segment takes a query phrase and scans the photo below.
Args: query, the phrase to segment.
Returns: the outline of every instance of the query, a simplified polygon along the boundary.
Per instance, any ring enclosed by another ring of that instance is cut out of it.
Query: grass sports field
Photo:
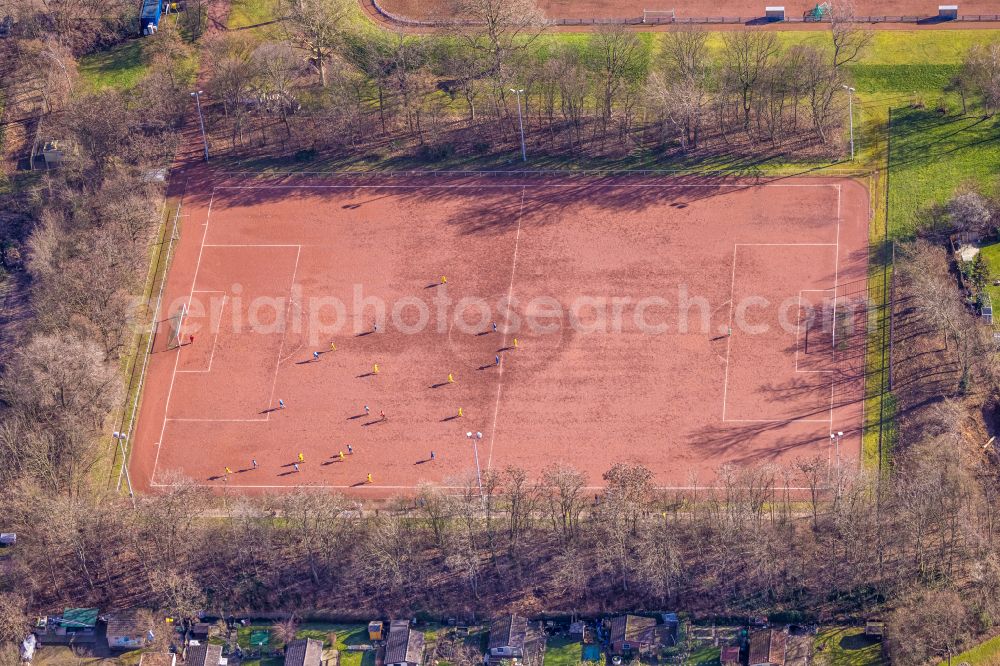
[[[451,485],[480,469],[518,465],[535,474],[552,462],[571,462],[599,486],[601,474],[617,461],[641,462],[655,472],[658,484],[674,487],[711,484],[723,463],[789,462],[801,456],[858,464],[864,355],[864,305],[869,199],[866,188],[849,179],[786,179],[757,183],[703,178],[463,177],[224,177],[193,171],[183,200],[183,227],[167,282],[132,454],[132,483],[153,490],[181,474],[209,486],[259,490],[303,486],[358,489],[371,495],[404,492],[425,480]],[[838,447],[830,440],[831,430],[846,433]],[[483,433],[473,447],[465,433]]]

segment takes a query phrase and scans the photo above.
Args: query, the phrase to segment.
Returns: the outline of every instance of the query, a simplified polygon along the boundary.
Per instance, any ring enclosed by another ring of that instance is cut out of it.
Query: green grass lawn
[[[1000,635],[980,644],[969,650],[953,657],[951,661],[954,664],[968,663],[971,666],[995,666],[1000,663]],[[941,662],[941,666],[945,666],[948,662]]]
[[[964,117],[955,115],[943,116],[931,110],[906,108],[893,111],[891,152],[889,170],[889,221],[890,237],[905,238],[912,235],[918,212],[933,202],[945,202],[963,182],[974,182],[990,190],[995,187],[996,174],[1000,171],[1000,118],[984,119],[979,116]]]
[[[996,40],[1000,34],[1000,30],[880,30],[875,32],[871,47],[863,58],[861,62],[891,64],[918,64],[922,63],[957,64],[961,62],[971,45],[986,45]]]
[[[990,30],[879,30],[874,32],[870,45],[858,61],[862,64],[906,65],[939,64],[959,65],[970,46],[977,44],[987,44],[997,39],[1000,31]],[[829,31],[809,31],[791,30],[774,33],[780,45],[785,48],[796,45],[805,45],[828,48],[830,44]],[[578,33],[561,32],[545,34],[542,39],[542,43],[582,45],[588,41],[590,35]],[[713,31],[709,38],[709,47],[715,54],[723,50],[723,32]],[[713,26],[706,26],[710,31]]]
[[[815,666],[880,666],[886,663],[881,653],[881,643],[869,639],[865,636],[863,627],[855,627],[841,628],[837,627],[824,630],[817,635],[814,642]]]
[[[227,27],[231,30],[241,29],[273,21],[278,18],[279,0],[233,0],[227,22]]]
[[[237,630],[237,642],[240,647],[245,649],[250,648],[250,638],[252,633],[258,631],[270,631],[270,641],[268,647],[279,648],[283,646],[273,633],[273,625],[248,625],[246,626],[240,626]]]
[[[143,38],[135,38],[104,51],[83,56],[79,63],[79,72],[84,83],[94,91],[110,87],[125,90],[133,88],[146,73],[147,68],[142,58]]]
[[[340,666],[375,666],[375,654],[373,650],[365,651],[347,651],[348,646],[369,643],[366,624],[302,623],[296,631],[296,638],[311,638],[322,641],[325,647],[330,647],[328,640],[330,632],[336,632],[336,642],[334,646],[340,653]],[[238,628],[238,644],[245,649],[250,647],[250,636],[255,630],[271,630],[269,648],[280,649],[285,646],[276,636],[272,624],[255,624]],[[263,659],[257,666],[271,666],[268,659]]]
[[[264,657],[266,658],[245,660],[241,661],[241,666],[282,666],[285,660],[281,657]]]
[[[297,638],[312,638],[326,642],[330,632],[336,632],[336,645],[332,646],[340,652],[339,666],[375,666],[375,654],[374,650],[364,651],[348,651],[347,647],[351,645],[368,644],[369,640],[366,624],[305,623],[300,625],[296,634]]]
[[[701,646],[694,650],[688,657],[686,661],[686,666],[719,666],[721,655],[721,648],[708,645]]]
[[[986,285],[986,290],[991,299],[991,303],[996,304],[995,307],[1000,306],[1000,287],[992,285],[992,281],[1000,278],[1000,243],[995,243],[981,248],[980,252],[989,271],[989,278],[990,282]]]
[[[924,63],[918,64],[880,64],[860,63],[849,67],[854,86],[863,93],[871,92],[888,93],[932,93],[942,91],[959,69],[957,64]]]
[[[576,666],[582,662],[582,643],[578,640],[563,636],[556,636],[547,639],[543,666]]]
[[[108,88],[113,88],[125,91],[134,88],[148,72],[149,66],[144,60],[144,50],[152,38],[145,37],[131,39],[108,49],[80,57],[78,70],[84,87],[90,91],[97,91]],[[194,48],[186,55],[172,62],[174,74],[187,82],[193,82],[196,77],[199,62],[198,49]],[[161,22],[161,30],[175,29],[176,16],[172,15]]]

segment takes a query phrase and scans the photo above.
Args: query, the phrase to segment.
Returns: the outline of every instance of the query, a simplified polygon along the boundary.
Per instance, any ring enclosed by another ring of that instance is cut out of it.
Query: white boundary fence
[[[135,420],[141,400],[148,361],[152,348],[163,295],[167,279],[167,272],[177,236],[177,227],[182,207],[178,202],[168,237],[163,238],[167,243],[166,256],[163,262],[163,272],[152,315],[148,325],[148,338],[146,346],[142,353],[142,364],[135,392],[135,399],[132,403],[126,426],[125,413],[129,407],[128,403],[132,390],[133,379],[135,375],[135,364],[131,373],[129,385],[126,390],[125,402],[123,406],[119,432],[122,436],[115,451],[120,448],[123,458],[116,485],[116,490],[120,491],[123,478],[126,482],[130,497],[134,495],[128,470],[128,455],[135,424]],[[153,264],[154,278],[161,262],[159,260]],[[147,300],[147,313],[149,304]],[[136,353],[141,352],[137,348]]]
[[[564,18],[547,19],[544,24],[552,26],[633,25],[708,24],[762,24],[770,22],[763,15],[751,17],[654,17]],[[986,14],[982,15],[959,15],[957,18],[943,21],[936,16],[857,16],[855,22],[868,24],[891,23],[930,24],[955,21],[964,22],[1000,22],[1000,14]],[[383,8],[378,0],[370,0],[375,12],[390,22],[407,27],[437,28],[451,26],[472,26],[480,24],[472,20],[442,19],[414,19],[396,14]],[[781,23],[793,23],[830,22],[829,18],[787,17]]]
[[[470,178],[493,177],[505,178],[516,177],[534,178],[555,177],[612,178],[629,176],[648,177],[706,177],[747,179],[751,178],[766,179],[779,178],[815,172],[818,176],[831,175],[838,176],[867,175],[869,171],[859,167],[826,167],[817,170],[806,165],[801,168],[790,168],[777,171],[749,168],[738,168],[705,170],[691,169],[559,169],[515,170],[381,170],[353,171],[346,170],[314,171],[298,170],[261,172],[232,170],[223,172],[228,176],[263,179],[286,178],[294,176],[340,178]]]

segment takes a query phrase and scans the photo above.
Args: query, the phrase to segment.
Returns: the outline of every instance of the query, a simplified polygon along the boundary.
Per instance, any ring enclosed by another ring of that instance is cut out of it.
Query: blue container
[[[153,33],[157,30],[163,6],[162,0],[143,0],[142,7],[140,13],[140,27],[142,35],[148,35]]]

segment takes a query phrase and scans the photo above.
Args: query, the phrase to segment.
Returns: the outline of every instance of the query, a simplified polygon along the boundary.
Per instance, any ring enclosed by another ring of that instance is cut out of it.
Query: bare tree
[[[696,149],[705,108],[710,67],[710,56],[707,46],[707,31],[691,28],[683,28],[665,33],[661,41],[659,60],[647,83],[647,95],[653,107],[676,132],[683,149]]]
[[[450,497],[445,494],[438,486],[424,482],[418,486],[417,502],[420,512],[425,516],[434,536],[434,540],[438,548],[443,548],[445,544],[446,532],[449,522],[453,515],[453,505]]]
[[[288,45],[279,43],[266,43],[257,47],[251,57],[256,63],[254,70],[257,76],[253,86],[259,108],[267,113],[278,116],[285,128],[287,137],[291,137],[291,127],[288,117],[298,109],[299,103],[294,85],[302,72],[299,59]]]
[[[27,634],[29,625],[27,613],[27,600],[23,595],[15,593],[0,594],[0,643],[13,642],[20,642]]]
[[[13,353],[8,371],[4,373],[2,388],[4,399],[46,430],[37,441],[46,449],[38,458],[43,459],[55,489],[71,490],[84,481],[87,473],[99,456],[94,438],[106,415],[117,401],[121,389],[115,368],[105,361],[103,352],[96,343],[72,336],[36,335],[25,345]]]
[[[202,584],[196,580],[190,572],[176,572],[169,569],[165,570],[155,569],[150,572],[150,583],[157,606],[161,611],[173,617],[188,619],[193,619],[203,610],[205,602],[204,588]]]
[[[855,61],[862,56],[874,37],[874,32],[864,24],[858,21],[857,14],[852,0],[840,0],[832,4],[829,14],[831,25],[831,37],[833,49],[831,55],[831,69],[838,72],[845,66]]]
[[[759,79],[778,52],[777,38],[773,32],[743,30],[723,33],[723,56],[725,84],[735,90],[739,96],[742,114],[743,130],[749,134],[751,127],[751,113]]]
[[[994,42],[987,45],[975,45],[971,47],[963,63],[962,72],[969,81],[969,87],[979,96],[988,116],[992,116],[1000,106],[1000,43]]]
[[[298,629],[298,622],[294,612],[290,617],[285,620],[279,622],[274,625],[275,636],[282,642],[286,644],[295,640]]]
[[[405,520],[401,516],[384,514],[370,519],[364,532],[365,538],[362,547],[362,555],[361,573],[370,589],[377,591],[381,594],[405,596],[413,583],[412,576],[413,558],[416,554],[413,549]]]
[[[592,48],[598,59],[597,70],[601,78],[602,90],[602,133],[606,133],[612,114],[616,98],[629,78],[637,79],[642,72],[645,61],[642,43],[637,34],[622,25],[601,26],[591,38]]]
[[[947,660],[959,652],[959,647],[968,635],[967,612],[960,595],[952,589],[920,590],[907,595],[889,618],[886,629],[889,652],[894,662],[908,666],[924,663],[931,657]]]
[[[503,473],[501,502],[507,518],[507,527],[508,549],[511,554],[516,554],[531,525],[532,518],[539,506],[539,488],[529,481],[528,474],[524,469],[514,466],[508,466]]]
[[[579,529],[580,516],[586,500],[583,490],[586,484],[586,476],[566,463],[554,463],[544,469],[542,473],[543,482],[546,487],[545,500],[551,525],[565,544],[575,539]]]
[[[947,214],[954,228],[958,231],[964,231],[985,234],[989,233],[992,215],[987,199],[975,190],[964,190],[958,192],[947,202],[946,207]]]
[[[23,40],[17,44],[19,52],[8,65],[10,69],[9,80],[5,96],[9,112],[21,111],[30,114],[36,110],[46,114],[65,109],[77,82],[76,63],[69,48],[52,39],[42,40]],[[37,101],[40,97],[41,108],[37,110]]]
[[[544,19],[534,0],[456,0],[453,7],[454,15],[474,25],[461,27],[461,32],[469,48],[481,53],[493,83],[494,109],[499,120],[506,112],[506,100],[509,94],[508,88],[512,83],[512,67],[516,55],[532,47],[544,28]]]
[[[528,48],[539,35],[544,24],[544,19],[534,0],[460,0],[455,7],[456,16],[476,24],[476,28],[465,33],[468,43],[475,49],[487,53],[494,76],[504,83],[508,80],[508,68],[514,55],[518,52]]]
[[[242,141],[244,136],[244,123],[252,96],[254,83],[259,80],[261,61],[254,58],[254,44],[246,35],[236,34],[220,37],[211,44],[211,54],[213,65],[209,89],[213,97],[222,101],[224,112],[232,127],[231,138],[233,146]]]
[[[316,69],[322,86],[327,87],[327,64],[333,55],[341,37],[343,23],[349,13],[350,6],[347,0],[294,0],[289,4],[286,22],[290,29],[292,41],[307,54],[309,64]]]
[[[601,503],[596,512],[603,534],[600,551],[607,559],[609,565],[614,569],[621,584],[622,591],[628,591],[630,574],[635,565],[636,554],[633,542],[639,535],[639,522],[651,502],[652,472],[643,466],[617,462],[603,477],[607,484]]]
[[[345,530],[341,517],[346,508],[346,503],[342,496],[321,490],[303,490],[285,495],[280,504],[280,510],[285,519],[285,530],[289,543],[290,555],[302,561],[316,589],[326,580],[329,570],[335,561]]]
[[[179,24],[191,41],[196,41],[200,39],[204,33],[208,23],[208,2],[205,0],[187,0],[184,7],[184,10],[179,19]],[[157,35],[165,31],[159,30]]]
[[[665,520],[660,520],[650,527],[634,545],[637,553],[637,573],[652,596],[664,605],[673,602],[679,592],[683,577],[684,550],[677,530]]]
[[[799,71],[809,105],[814,128],[819,138],[825,143],[828,139],[828,130],[835,107],[836,95],[842,91],[842,81],[838,69],[829,67],[826,57],[821,51],[812,47],[803,47],[799,51],[800,60]]]

